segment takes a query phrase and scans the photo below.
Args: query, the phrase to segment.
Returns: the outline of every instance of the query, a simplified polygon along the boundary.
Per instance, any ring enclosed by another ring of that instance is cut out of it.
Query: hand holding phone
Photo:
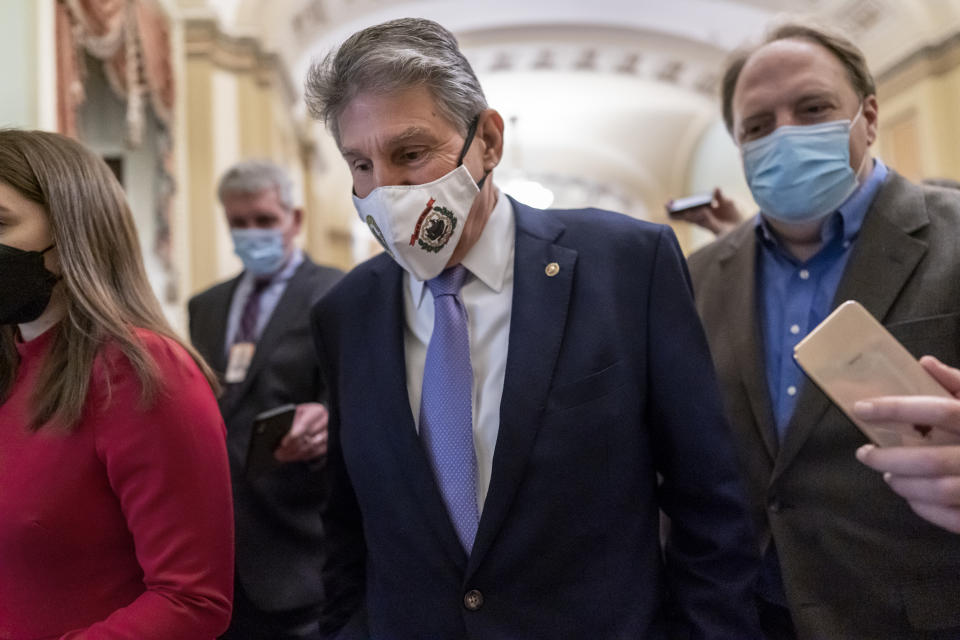
[[[718,236],[722,236],[733,229],[742,222],[743,217],[734,202],[724,196],[720,188],[716,188],[712,194],[700,194],[672,200],[666,204],[667,213],[670,218],[676,220],[683,220],[704,228]]]
[[[865,420],[853,409],[857,402],[884,396],[924,396],[955,399],[859,302],[847,301],[842,304],[795,347],[794,358],[807,374],[873,443],[882,447],[943,445],[960,444],[960,434],[940,428],[895,420]]]
[[[683,219],[686,213],[697,208],[709,206],[714,203],[714,198],[712,194],[698,194],[675,199],[667,203],[667,212],[669,217],[675,219]]]
[[[279,467],[281,463],[275,458],[274,453],[282,440],[292,426],[296,412],[296,405],[289,404],[258,414],[254,419],[246,460],[246,473],[248,477],[254,477]]]
[[[960,533],[960,445],[932,447],[895,447],[879,448],[873,445],[864,445],[857,450],[856,457],[864,464],[881,473],[890,488],[905,499],[917,515],[954,533]],[[954,432],[960,434],[960,370],[946,365],[932,356],[924,356],[919,363],[955,398],[951,399],[930,396],[882,397],[859,403],[854,407],[858,417],[869,421],[884,420],[899,420]]]

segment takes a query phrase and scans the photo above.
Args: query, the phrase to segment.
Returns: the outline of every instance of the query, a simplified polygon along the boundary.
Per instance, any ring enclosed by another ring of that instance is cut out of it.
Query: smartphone
[[[887,395],[922,395],[953,398],[888,331],[857,301],[847,301],[842,304],[794,347],[794,359],[810,378],[875,445],[882,446],[907,446],[960,444],[960,435],[928,426],[894,422],[865,422],[854,416],[853,407],[857,401]]]
[[[285,435],[290,431],[296,411],[296,404],[287,404],[259,414],[254,419],[250,441],[248,446],[245,471],[248,477],[257,476],[276,468],[281,464],[274,458],[274,453]]]
[[[672,218],[682,218],[685,213],[692,209],[710,205],[713,201],[713,194],[702,194],[700,195],[693,195],[672,200],[667,207],[668,216]]]

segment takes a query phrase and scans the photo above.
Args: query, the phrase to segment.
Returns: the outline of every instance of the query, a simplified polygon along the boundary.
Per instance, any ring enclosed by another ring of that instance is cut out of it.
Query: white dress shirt
[[[515,242],[515,221],[513,208],[506,196],[498,190],[497,201],[480,237],[462,261],[469,273],[460,294],[467,312],[473,377],[472,402],[474,444],[477,458],[477,508],[482,511],[490,481],[494,451],[499,430],[500,408],[505,374],[512,303]],[[419,432],[420,405],[426,353],[434,324],[434,299],[424,283],[404,273],[404,308],[406,323],[404,344],[408,393],[415,424]]]

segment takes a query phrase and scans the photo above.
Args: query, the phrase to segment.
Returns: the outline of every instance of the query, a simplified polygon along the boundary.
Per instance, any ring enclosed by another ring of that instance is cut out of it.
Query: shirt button
[[[463,602],[466,608],[471,611],[478,611],[483,605],[484,599],[482,593],[478,590],[473,589],[467,592],[464,596]]]
[[[800,329],[798,325],[796,324],[795,324],[790,327],[790,333],[795,335],[799,333]]]
[[[847,240],[842,243],[843,248],[849,248],[850,244],[851,244],[850,241]]]
[[[789,396],[795,396],[797,392],[797,390],[795,386],[792,385],[787,388],[787,392]]]
[[[799,271],[799,277],[803,280],[808,280],[810,275],[808,270],[807,269],[803,269]]]

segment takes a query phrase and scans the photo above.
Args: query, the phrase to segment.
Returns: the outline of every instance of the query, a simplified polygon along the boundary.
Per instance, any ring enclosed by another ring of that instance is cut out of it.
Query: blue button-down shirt
[[[829,314],[840,281],[866,214],[888,173],[884,164],[878,160],[867,180],[828,218],[821,231],[822,246],[817,253],[804,262],[797,260],[784,249],[762,216],[756,216],[759,252],[757,275],[758,300],[764,344],[766,377],[778,435],[782,439],[795,407],[803,377],[802,372],[793,359],[793,347]]]
[[[816,254],[804,262],[797,260],[783,248],[762,216],[757,216],[758,254],[757,272],[758,302],[764,345],[766,375],[778,436],[782,440],[794,409],[804,375],[793,359],[793,347],[829,314],[838,286],[866,214],[888,173],[884,164],[877,160],[869,177],[827,220],[821,231],[822,246]],[[787,607],[776,549],[772,544],[765,556],[759,579],[758,590],[763,600]]]

